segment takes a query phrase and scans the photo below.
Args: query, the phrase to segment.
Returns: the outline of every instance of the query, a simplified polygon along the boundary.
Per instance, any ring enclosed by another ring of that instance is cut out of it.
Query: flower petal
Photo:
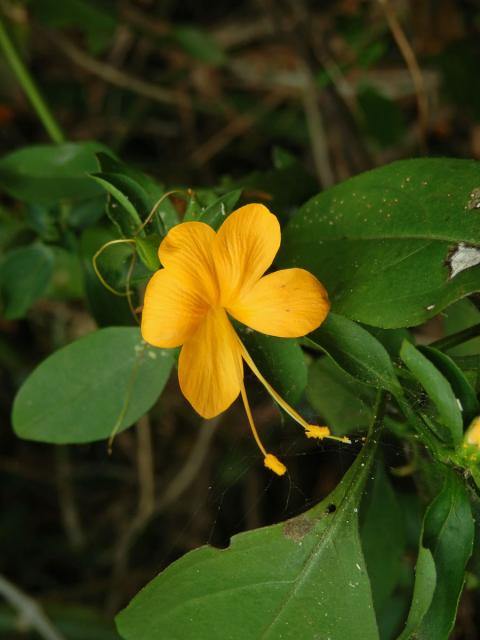
[[[223,308],[211,309],[195,333],[184,345],[181,351],[179,361],[179,381],[182,392],[197,412],[205,418],[214,417],[229,407],[239,394],[243,377],[243,367],[240,346],[234,330]]]
[[[261,278],[250,291],[245,293],[232,305],[227,307],[227,311],[239,321],[255,330],[269,335],[281,337],[299,337],[305,335],[318,327],[326,317],[330,307],[327,293],[323,286],[312,274],[305,270],[296,268],[277,271]]]
[[[186,289],[195,289],[208,303],[215,304],[218,299],[218,286],[213,258],[213,249],[216,235],[214,230],[207,224],[200,222],[185,222],[174,226],[168,233],[160,245],[159,252],[159,260],[165,268],[174,272],[178,280],[183,284]]]
[[[233,212],[223,223],[217,233],[217,241],[215,247],[215,262],[220,288],[222,305],[226,306],[238,296],[242,290],[247,292],[271,265],[280,245],[281,236],[279,223],[276,217],[264,206],[260,204],[249,204]]]
[[[161,269],[154,274],[147,285],[145,293],[141,324],[141,333],[145,341],[157,347],[168,348],[179,346],[192,336],[207,313],[208,306],[195,289],[191,288],[185,288],[169,270]]]

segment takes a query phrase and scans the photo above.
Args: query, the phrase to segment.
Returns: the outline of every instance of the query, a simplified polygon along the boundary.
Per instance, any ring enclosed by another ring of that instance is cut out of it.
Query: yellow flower
[[[181,390],[196,411],[205,418],[211,418],[226,410],[241,393],[253,435],[264,456],[265,465],[281,476],[287,469],[276,457],[266,451],[256,431],[244,386],[243,362],[244,360],[278,403],[305,428],[307,437],[330,437],[329,428],[307,424],[272,388],[260,373],[229,320],[231,316],[252,329],[273,336],[293,338],[303,336],[319,326],[329,311],[328,296],[322,284],[309,272],[298,268],[286,269],[263,275],[271,265],[280,246],[281,236],[278,219],[262,204],[249,204],[235,211],[224,221],[217,233],[203,222],[184,222],[172,228],[159,246],[159,258],[163,267],[153,275],[146,288],[141,327],[143,338],[152,345],[163,348],[182,347],[179,359],[178,372]]]

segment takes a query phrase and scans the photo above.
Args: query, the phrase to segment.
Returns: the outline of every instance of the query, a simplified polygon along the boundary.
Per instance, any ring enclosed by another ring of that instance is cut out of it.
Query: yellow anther
[[[287,470],[286,466],[275,456],[269,453],[264,457],[264,466],[272,471],[278,475],[281,476],[285,474]]]
[[[315,438],[322,439],[326,437],[330,436],[330,429],[326,426],[308,425],[308,427],[305,431],[305,435],[309,438]]]

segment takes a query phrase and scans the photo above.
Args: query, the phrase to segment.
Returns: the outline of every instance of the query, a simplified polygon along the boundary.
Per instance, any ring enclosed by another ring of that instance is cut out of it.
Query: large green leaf
[[[336,314],[330,313],[320,328],[311,333],[305,340],[306,345],[321,349],[342,369],[365,384],[381,389],[385,389],[396,395],[401,394],[401,389],[388,353],[383,345],[365,329],[354,322]]]
[[[32,245],[13,250],[7,253],[0,266],[0,297],[3,309],[1,314],[8,319],[15,319],[24,316],[32,304],[46,292],[52,277],[54,265],[54,258],[52,250],[47,246],[39,244]]]
[[[358,532],[358,508],[366,480],[370,474],[378,441],[378,432],[374,430],[357,459],[336,489],[325,500],[303,515],[283,523],[234,536],[228,549],[222,550],[204,546],[188,554],[173,564],[144,588],[117,618],[119,632],[125,640],[160,640],[164,638],[194,638],[198,640],[277,640],[327,638],[334,640],[377,640],[379,636],[373,608],[372,596]]]
[[[13,411],[13,426],[19,436],[28,439],[54,443],[74,443],[89,442],[109,437],[114,429],[123,430],[132,424],[152,407],[161,392],[168,378],[173,362],[172,351],[156,349],[147,345],[141,340],[138,328],[116,327],[99,330],[59,350],[42,362],[27,379],[16,396]]]
[[[432,503],[425,514],[422,545],[430,550],[434,559],[437,577],[436,586],[432,602],[417,632],[417,639],[422,640],[447,640],[454,625],[459,598],[464,584],[465,566],[472,552],[474,532],[474,525],[468,496],[463,480],[452,471],[447,471],[445,475],[445,483],[442,490]]]
[[[63,199],[85,200],[102,194],[102,189],[89,178],[88,174],[96,170],[98,166],[95,154],[101,151],[109,152],[103,145],[93,142],[69,143],[57,145],[39,145],[26,147],[15,151],[0,159],[0,188],[18,200],[46,205],[56,204]]]
[[[474,195],[480,187],[480,164],[474,161],[447,159],[417,159],[398,162],[357,176],[326,191],[309,201],[287,227],[278,261],[281,266],[301,266],[315,273],[325,285],[331,297],[334,311],[371,325],[386,328],[411,326],[424,322],[454,301],[480,288],[480,250],[476,250],[480,242],[480,214]]]

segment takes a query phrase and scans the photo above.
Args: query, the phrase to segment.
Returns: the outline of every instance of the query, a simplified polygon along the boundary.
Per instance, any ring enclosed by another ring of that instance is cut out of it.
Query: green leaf
[[[420,350],[435,366],[440,372],[449,382],[456,397],[460,403],[463,416],[463,423],[467,425],[480,413],[480,407],[478,399],[474,389],[465,375],[452,358],[437,349],[430,347],[421,347]]]
[[[52,277],[54,265],[54,259],[52,251],[46,246],[39,244],[12,250],[6,254],[0,266],[0,296],[3,308],[3,316],[10,320],[16,319],[24,316],[34,302],[46,292]]]
[[[161,268],[160,262],[158,254],[158,250],[162,239],[156,234],[152,234],[146,237],[135,236],[135,243],[137,252],[144,265],[151,271],[153,272]]]
[[[435,562],[437,581],[432,603],[417,632],[418,640],[447,640],[454,625],[458,604],[464,583],[465,567],[473,549],[474,525],[468,496],[463,480],[452,471],[445,470],[445,486],[427,510],[424,521],[423,546],[431,551]]]
[[[396,395],[401,394],[401,388],[397,379],[388,353],[381,343],[365,329],[354,322],[336,314],[330,313],[322,325],[305,339],[305,344],[319,349],[328,355],[336,364],[353,377],[370,386],[380,389],[385,389]]]
[[[290,404],[297,404],[307,384],[307,366],[303,352],[299,345],[297,340],[270,336],[255,332],[235,322],[236,328],[247,350],[262,374],[276,391]]]
[[[116,327],[99,330],[60,349],[41,363],[26,380],[15,398],[12,420],[15,431],[22,438],[58,444],[90,442],[110,437],[115,426],[119,432],[130,426],[149,410],[158,398],[169,376],[173,363],[172,351],[152,348],[142,341],[138,328]]]
[[[389,605],[389,599],[399,580],[402,568],[403,555],[406,543],[404,517],[389,478],[386,472],[384,463],[380,460],[377,464],[371,479],[366,486],[360,532],[362,542],[362,546],[371,583],[373,599],[377,618],[381,617],[382,609]]]
[[[62,199],[85,200],[102,194],[101,190],[87,175],[97,169],[96,153],[100,151],[108,152],[107,148],[97,142],[84,142],[82,143],[68,143],[57,145],[39,145],[22,148],[11,153],[0,159],[0,189],[19,200],[48,206],[57,203]]]
[[[176,27],[173,31],[173,38],[184,50],[194,58],[204,63],[214,66],[222,65],[226,60],[226,56],[224,52],[210,35],[205,31],[193,25],[184,25]]]
[[[99,181],[115,202],[110,202],[107,212],[114,223],[122,234],[128,237],[137,231],[141,221],[145,220],[155,206],[154,222],[157,226],[157,231],[162,238],[171,227],[178,223],[178,217],[175,209],[168,198],[164,198],[165,194],[164,188],[154,180],[135,168],[127,165],[107,154],[101,152],[97,154],[97,160],[102,172],[92,174],[93,180]]]
[[[431,604],[435,590],[437,577],[434,560],[431,551],[422,546],[420,546],[415,569],[415,580],[411,605],[406,623],[402,633],[398,636],[397,640],[410,640],[415,637],[414,634],[420,625]]]
[[[224,640],[228,629],[228,640],[289,640],[323,638],[335,640],[378,640],[379,636],[373,608],[372,597],[358,532],[358,509],[366,479],[370,475],[379,435],[374,431],[355,462],[336,489],[325,500],[297,518],[269,527],[234,536],[228,549],[201,548],[189,553],[169,567],[142,590],[116,619],[119,632],[124,640],[156,640],[160,638],[194,638],[198,640]]]
[[[440,372],[417,348],[405,340],[399,353],[401,358],[411,372],[420,383],[437,409],[439,416],[441,422],[447,430],[446,435],[454,444],[458,444],[462,438],[463,434],[463,428],[462,415],[452,388],[449,382]]]
[[[340,436],[365,431],[371,422],[372,416],[372,406],[373,390],[354,379],[337,366],[333,361],[327,358],[320,358],[310,366],[306,393],[306,397],[318,416],[322,418],[324,423],[328,425],[334,434]]]
[[[476,206],[475,194],[480,187],[480,164],[474,161],[447,159],[418,159],[397,162],[359,175],[324,192],[309,201],[291,221],[283,235],[283,244],[278,259],[279,266],[300,266],[313,272],[325,285],[331,298],[334,311],[355,320],[383,328],[407,327],[424,322],[453,302],[480,288],[480,249],[480,211]]]
[[[110,218],[124,237],[131,237],[137,232],[141,225],[141,219],[137,209],[138,203],[132,198],[131,193],[135,190],[136,184],[127,177],[120,174],[97,173],[90,176],[93,180],[104,188],[114,201],[109,203],[107,211]]]

